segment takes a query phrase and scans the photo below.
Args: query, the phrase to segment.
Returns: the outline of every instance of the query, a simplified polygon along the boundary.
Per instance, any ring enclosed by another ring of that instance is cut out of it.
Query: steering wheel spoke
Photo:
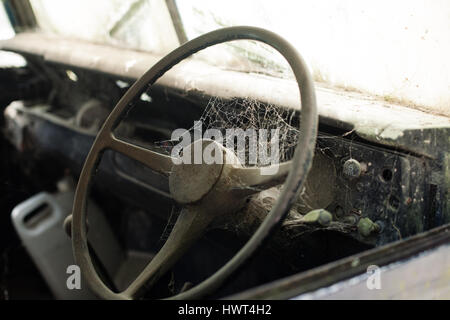
[[[172,157],[132,144],[124,141],[117,138],[111,133],[109,141],[106,142],[106,148],[116,151],[137,161],[145,165],[149,168],[156,172],[160,173],[166,176],[170,174],[173,164]]]
[[[189,249],[205,232],[205,231],[214,218],[214,215],[198,207],[187,207],[181,212],[173,229],[164,245],[161,249],[141,273],[123,293],[124,296],[134,299],[139,297],[153,286]]]
[[[243,167],[231,166],[230,171],[230,176],[233,180],[235,184],[234,189],[245,193],[249,195],[254,194],[281,184],[283,183],[292,166],[292,162],[288,161],[280,164],[276,164],[266,167]]]

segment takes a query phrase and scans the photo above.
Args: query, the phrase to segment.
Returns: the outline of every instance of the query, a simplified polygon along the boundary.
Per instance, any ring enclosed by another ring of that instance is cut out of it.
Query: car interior
[[[304,46],[301,35],[308,31],[283,32],[249,16],[248,6],[257,13],[256,7],[265,6],[272,20],[281,24],[289,5],[272,1],[248,2],[235,17],[222,1],[131,0],[117,1],[4,0],[0,5],[0,146],[1,150],[0,295],[1,300],[144,299],[357,299],[450,298],[450,200],[450,117],[447,67],[442,69],[443,76],[424,80],[432,83],[447,80],[429,95],[442,95],[440,103],[422,103],[388,94],[376,94],[351,83],[346,87],[319,70],[321,54],[314,56],[308,46],[327,41],[317,36]],[[270,132],[253,145],[279,156],[274,163],[259,158],[252,162],[252,141],[244,136],[241,151],[227,146],[243,137],[237,133],[229,140],[223,137],[236,128],[243,132]],[[370,265],[382,269],[383,290],[367,290],[366,281]],[[199,149],[201,155],[212,149],[225,160],[221,163],[196,163],[189,155]],[[350,77],[372,78],[370,71],[384,68],[380,54],[366,71],[345,67]],[[339,49],[329,48],[322,56],[339,56]],[[175,154],[190,161],[175,164]],[[315,5],[331,8],[327,1],[322,0]],[[297,13],[309,4],[298,4]],[[286,29],[297,28],[292,20]],[[286,13],[287,20],[297,14]],[[190,141],[180,148],[182,139]],[[263,172],[276,168],[272,175]],[[174,136],[181,128],[185,134]],[[279,138],[274,148],[275,132]]]

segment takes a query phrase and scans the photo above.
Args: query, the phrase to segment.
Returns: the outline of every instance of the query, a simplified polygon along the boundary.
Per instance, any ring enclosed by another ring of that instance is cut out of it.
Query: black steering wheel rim
[[[105,142],[108,136],[115,128],[135,97],[143,92],[147,87],[152,85],[171,68],[186,58],[205,48],[218,44],[235,40],[256,40],[267,44],[283,55],[293,70],[300,91],[301,103],[300,135],[292,163],[292,167],[276,204],[252,237],[232,259],[214,274],[190,290],[171,297],[173,299],[197,299],[219,288],[227,278],[233,274],[242,264],[248,260],[270,235],[282,222],[289,211],[304,183],[312,164],[317,136],[318,118],[314,84],[306,64],[296,49],[285,40],[276,34],[263,29],[254,27],[241,26],[221,29],[208,33],[188,42],[171,52],[157,63],[140,78],[127,92],[115,107],[99,132],[91,149],[85,161],[77,186],[73,208],[72,237],[72,244],[76,263],[79,265],[85,280],[87,281],[94,293],[105,299],[130,299],[121,293],[114,293],[105,285],[96,272],[90,257],[87,243],[86,214],[87,205],[86,201],[93,175],[107,146]]]

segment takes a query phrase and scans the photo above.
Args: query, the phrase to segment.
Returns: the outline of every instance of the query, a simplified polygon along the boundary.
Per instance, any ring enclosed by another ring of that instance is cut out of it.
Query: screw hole
[[[384,169],[382,173],[382,174],[381,178],[382,176],[383,181],[388,182],[390,182],[391,181],[393,177],[393,173],[392,170],[388,169]]]

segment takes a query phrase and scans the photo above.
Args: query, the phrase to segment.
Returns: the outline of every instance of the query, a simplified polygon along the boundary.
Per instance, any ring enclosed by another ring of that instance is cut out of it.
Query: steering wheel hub
[[[203,155],[206,148],[211,148],[222,151],[222,147],[218,143],[211,140],[199,140],[183,149],[183,155],[181,164],[174,164],[169,179],[169,186],[171,194],[174,200],[181,204],[193,204],[203,199],[215,186],[221,175],[223,167],[223,161],[208,163],[210,161],[204,161]],[[223,154],[221,154],[219,159],[224,159]],[[188,183],[189,188],[185,188]]]

